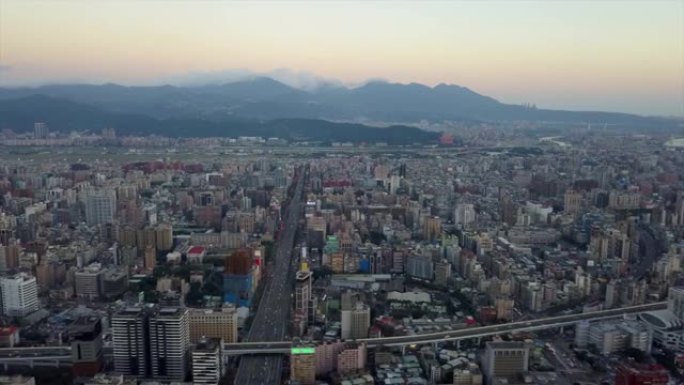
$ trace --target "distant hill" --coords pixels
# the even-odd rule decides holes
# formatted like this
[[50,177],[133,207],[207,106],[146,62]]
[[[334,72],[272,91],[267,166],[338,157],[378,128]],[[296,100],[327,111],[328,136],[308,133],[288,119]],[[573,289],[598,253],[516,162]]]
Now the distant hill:
[[217,122],[234,120],[238,118],[269,120],[288,118],[351,121],[419,122],[423,120],[434,121],[535,121],[577,123],[603,123],[635,126],[649,126],[663,123],[664,119],[645,117],[631,114],[590,111],[571,111],[540,109],[502,103],[461,86],[442,84],[432,87],[414,83],[400,84],[375,81],[356,88],[348,88],[330,85],[311,91],[299,90],[269,78],[258,77],[225,84],[183,87],[167,86],[143,87],[126,87],[112,84],[98,85],[58,85],[33,88],[0,88],[0,99],[15,99],[37,94],[60,98],[97,107],[105,111],[127,114],[139,114],[161,119],[196,119]]
[[249,136],[276,137],[292,140],[302,140],[331,142],[340,141],[400,144],[427,143],[437,143],[438,134],[407,126],[371,127],[359,124],[337,123],[312,119],[282,119],[263,121],[240,119],[217,121],[185,118],[160,119],[140,114],[113,112],[89,105],[43,95],[31,95],[15,99],[0,99],[0,129],[8,128],[16,132],[31,131],[35,121],[44,121],[49,123],[50,129],[58,132],[85,131],[96,132],[105,127],[114,127],[120,135],[132,134],[141,135],[154,134],[179,137],[226,137]]

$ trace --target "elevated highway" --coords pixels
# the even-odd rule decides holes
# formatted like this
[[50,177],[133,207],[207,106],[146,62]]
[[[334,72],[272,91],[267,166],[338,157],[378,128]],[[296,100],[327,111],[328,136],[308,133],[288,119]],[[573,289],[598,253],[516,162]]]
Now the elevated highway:
[[[570,314],[502,324],[474,327],[430,333],[392,337],[358,339],[357,342],[365,342],[369,348],[381,346],[400,346],[462,340],[516,332],[530,331],[561,327],[575,324],[584,320],[593,321],[620,318],[624,315],[666,309],[667,302],[657,302],[648,304],[583,313]],[[267,341],[265,342],[247,342],[224,344],[224,353],[231,355],[238,355],[288,353],[291,346],[291,341]]]
[[[619,318],[625,315],[664,309],[667,307],[665,301],[642,305],[583,313],[570,314],[496,325],[472,327],[429,333],[404,336],[360,339],[356,342],[365,342],[369,348],[384,346],[404,346],[418,344],[426,344],[469,339],[509,333],[539,330],[573,325],[580,321],[596,321]],[[46,367],[58,367],[71,365],[71,346],[46,346],[44,347],[28,347],[0,348],[0,368],[6,368],[10,366]],[[244,355],[243,360],[249,362],[248,369],[252,369],[252,365],[269,365],[275,361],[278,370],[282,370],[282,358],[284,354],[289,354],[292,346],[291,341],[275,340],[273,341],[251,341],[224,344],[224,352],[228,355]],[[265,377],[251,376],[252,381],[244,384],[263,383],[273,380],[278,383],[280,374],[272,373],[267,370],[271,366],[263,366],[261,370],[266,370]]]

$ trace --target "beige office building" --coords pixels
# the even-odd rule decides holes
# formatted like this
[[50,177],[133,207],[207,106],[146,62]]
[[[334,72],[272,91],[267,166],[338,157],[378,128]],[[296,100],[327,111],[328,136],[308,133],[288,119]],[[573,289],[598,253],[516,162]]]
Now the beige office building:
[[238,328],[238,316],[235,307],[231,306],[225,306],[221,309],[212,310],[208,309],[190,309],[189,318],[190,339],[191,343],[196,343],[204,337],[211,338],[220,338],[226,343],[230,343],[237,342]]

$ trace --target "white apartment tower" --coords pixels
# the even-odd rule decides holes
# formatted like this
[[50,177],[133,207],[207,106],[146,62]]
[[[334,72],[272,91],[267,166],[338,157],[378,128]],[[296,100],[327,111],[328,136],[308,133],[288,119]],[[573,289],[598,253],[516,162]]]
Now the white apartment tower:
[[12,317],[23,317],[39,309],[38,294],[38,288],[36,278],[25,273],[21,273],[11,277],[4,277],[0,278],[0,290],[2,294],[2,308],[4,315]]
[[188,352],[190,342],[188,309],[172,307],[160,309],[150,317],[149,328],[150,341],[151,373],[153,378],[162,380],[185,381],[188,371],[188,365],[189,361]]
[[343,308],[341,312],[341,337],[346,340],[353,339],[368,338],[368,330],[370,326],[370,308],[362,302],[357,302],[353,308],[349,309]]
[[475,209],[473,204],[465,203],[461,203],[456,206],[454,213],[454,224],[458,227],[468,227],[475,221],[476,217]]
[[88,225],[93,226],[101,224],[110,223],[114,220],[116,209],[116,196],[114,190],[92,191],[88,192],[85,198],[85,207],[86,221]]
[[128,376],[143,377],[147,377],[149,362],[148,313],[141,307],[130,307],[120,311],[113,315],[111,322],[111,332],[112,336],[114,368],[116,372]]

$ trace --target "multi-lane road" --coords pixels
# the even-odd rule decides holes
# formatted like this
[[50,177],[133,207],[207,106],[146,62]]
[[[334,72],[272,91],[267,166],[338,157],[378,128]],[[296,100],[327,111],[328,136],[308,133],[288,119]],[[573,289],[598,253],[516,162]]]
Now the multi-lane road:
[[[290,314],[296,267],[298,259],[293,257],[294,242],[299,219],[302,214],[302,196],[303,186],[307,170],[301,166],[297,171],[294,191],[291,195],[285,216],[285,224],[279,236],[275,258],[272,265],[273,271],[269,273],[270,277],[266,281],[264,290],[246,339],[248,343],[264,341],[283,341],[286,337],[290,320]],[[283,354],[271,354],[273,355],[245,356],[241,359],[234,383],[238,385],[270,385],[280,383],[282,372]]]

